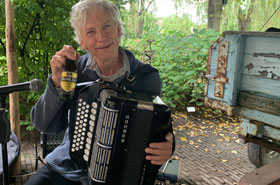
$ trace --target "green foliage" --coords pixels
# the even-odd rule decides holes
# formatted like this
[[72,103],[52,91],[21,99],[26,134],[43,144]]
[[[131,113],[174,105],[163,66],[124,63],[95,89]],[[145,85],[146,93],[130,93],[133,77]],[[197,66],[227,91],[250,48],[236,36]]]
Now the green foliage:
[[194,23],[189,19],[188,15],[184,15],[181,17],[173,15],[165,18],[162,18],[164,19],[158,21],[158,23],[163,29],[167,31],[168,30],[175,30],[176,27],[176,30],[186,34],[190,34],[191,33],[191,29],[192,27],[196,27]]
[[177,31],[171,32],[162,39],[154,43],[157,52],[154,58],[153,63],[154,66],[159,69],[163,83],[163,99],[172,107],[177,108],[184,107],[188,102],[186,101],[200,103],[203,98],[204,85],[200,77],[201,73],[206,72],[207,59],[208,49],[213,41],[217,39],[218,34],[211,30],[199,30],[194,29],[194,33],[189,35],[181,34],[183,33]]
[[26,130],[31,131],[35,130],[34,129],[34,126],[32,125],[30,121],[20,121],[20,126],[26,126]]
[[[69,15],[72,5],[79,0],[77,0],[43,1],[45,0],[31,0],[27,1],[23,0],[15,1],[15,32],[17,56],[18,76],[18,82],[29,81],[34,78],[41,79],[45,84],[47,76],[50,74],[50,69],[49,62],[51,58],[57,50],[61,49],[64,44],[76,44],[73,38],[73,32],[69,20]],[[0,73],[1,85],[7,85],[8,81],[7,76],[7,66],[5,56],[6,51],[5,44],[5,3],[1,1],[0,5]],[[20,93],[20,103],[21,121],[27,124],[30,124],[29,115],[31,108],[43,91],[40,93]]]
[[[270,19],[262,30],[260,30],[262,27],[275,11],[280,5],[280,1],[278,0],[257,1],[259,0],[255,1],[254,0],[253,6],[254,6],[251,20],[248,24],[249,24],[247,32],[248,31],[263,31],[267,29],[269,27],[280,27],[280,23],[279,21],[280,15],[280,11],[278,10],[274,16]],[[236,1],[228,1],[227,5],[223,6],[223,11],[220,30],[222,31],[233,30],[231,31],[238,30],[238,8],[241,7],[243,11],[247,12],[249,7],[251,4],[251,0],[240,0]]]
[[203,29],[201,30],[193,29],[193,34],[186,35],[184,32],[166,29],[161,29],[161,30],[155,28],[144,33],[141,39],[133,39],[124,41],[123,45],[138,55],[137,58],[143,59],[143,51],[147,50],[147,43],[152,42],[151,46],[153,53],[152,65],[159,70],[163,84],[162,93],[163,100],[170,106],[177,109],[185,106],[189,103],[195,103],[199,105],[202,103],[204,88],[204,84],[200,77],[201,73],[206,72],[206,68],[208,53],[208,49],[213,41],[214,41],[218,38],[218,34],[212,30]]

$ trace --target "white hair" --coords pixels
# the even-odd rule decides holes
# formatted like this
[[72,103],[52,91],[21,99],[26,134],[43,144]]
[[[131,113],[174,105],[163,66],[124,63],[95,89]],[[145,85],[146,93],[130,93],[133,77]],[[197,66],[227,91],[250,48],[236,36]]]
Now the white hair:
[[119,11],[117,7],[111,2],[107,0],[80,0],[79,2],[74,5],[73,4],[72,10],[70,14],[70,18],[71,26],[73,27],[75,35],[75,40],[80,44],[81,39],[81,35],[80,31],[81,27],[85,25],[87,13],[88,10],[93,11],[102,9],[111,15],[115,23],[119,26],[120,26],[121,31],[121,35],[123,35],[123,24],[119,17]]

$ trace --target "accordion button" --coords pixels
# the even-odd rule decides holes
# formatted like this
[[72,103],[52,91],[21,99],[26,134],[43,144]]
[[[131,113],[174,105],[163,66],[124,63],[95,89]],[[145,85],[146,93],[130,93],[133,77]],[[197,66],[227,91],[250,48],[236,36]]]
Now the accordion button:
[[78,147],[82,150],[83,149],[83,145],[81,145]]
[[94,126],[94,123],[91,119],[89,122],[90,126]]
[[93,132],[93,126],[89,126],[89,131],[92,132]]
[[89,138],[92,138],[92,133],[88,132],[88,134],[87,134]]
[[86,142],[90,144],[91,143],[91,139],[88,138],[87,137]]
[[84,155],[83,157],[85,161],[88,161],[88,156]]
[[86,150],[90,150],[90,144],[86,143]]
[[92,107],[97,108],[97,104],[98,103],[94,102],[92,103]]
[[94,121],[96,119],[95,115],[90,115],[90,119]]
[[96,112],[96,109],[92,108],[94,109],[91,109],[91,111],[95,116]]

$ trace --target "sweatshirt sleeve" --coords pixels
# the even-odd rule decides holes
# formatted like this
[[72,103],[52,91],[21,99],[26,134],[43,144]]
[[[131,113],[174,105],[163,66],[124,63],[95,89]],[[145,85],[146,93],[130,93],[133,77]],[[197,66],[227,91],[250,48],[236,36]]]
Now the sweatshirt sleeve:
[[51,75],[50,75],[47,80],[47,84],[46,88],[44,92],[33,107],[32,106],[31,115],[31,120],[33,125],[39,130],[46,133],[56,133],[62,130],[67,127],[67,111],[65,111],[64,105],[65,103],[59,99],[57,90],[54,86],[51,79]]

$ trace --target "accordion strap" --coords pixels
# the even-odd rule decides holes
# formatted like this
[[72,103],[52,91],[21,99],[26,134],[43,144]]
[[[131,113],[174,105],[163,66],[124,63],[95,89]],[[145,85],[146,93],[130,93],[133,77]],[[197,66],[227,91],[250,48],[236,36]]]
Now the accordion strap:
[[153,68],[149,65],[148,64],[144,64],[144,65],[135,70],[134,72],[125,78],[120,82],[121,85],[128,86],[132,86],[136,85],[137,81],[147,75],[153,72],[158,72],[158,70],[154,68]]

